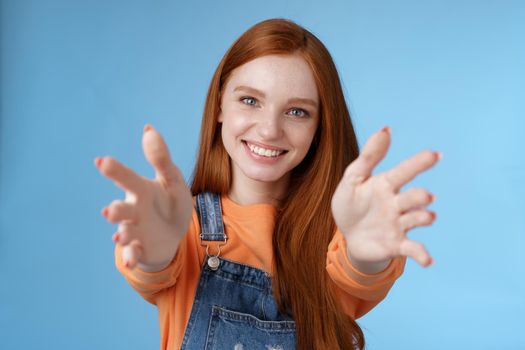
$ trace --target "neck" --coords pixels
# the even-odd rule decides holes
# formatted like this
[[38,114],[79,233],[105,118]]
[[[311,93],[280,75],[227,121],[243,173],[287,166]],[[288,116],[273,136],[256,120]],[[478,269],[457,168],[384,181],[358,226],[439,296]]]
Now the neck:
[[243,176],[238,178],[233,177],[232,185],[228,195],[231,200],[241,205],[247,205],[265,203],[274,205],[275,207],[279,207],[286,194],[289,182],[289,176],[286,176],[274,182],[266,182],[249,179]]

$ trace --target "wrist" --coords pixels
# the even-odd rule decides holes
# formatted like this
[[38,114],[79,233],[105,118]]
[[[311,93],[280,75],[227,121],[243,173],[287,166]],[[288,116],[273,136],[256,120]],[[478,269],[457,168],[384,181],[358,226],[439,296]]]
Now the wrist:
[[392,261],[392,259],[385,260],[376,262],[364,261],[354,258],[347,248],[347,255],[348,259],[352,266],[360,272],[364,274],[376,274],[381,272],[385,270],[389,266]]
[[162,271],[164,269],[171,264],[171,260],[164,263],[156,264],[146,264],[138,262],[137,265],[137,267],[141,270],[145,272],[150,272],[150,273]]

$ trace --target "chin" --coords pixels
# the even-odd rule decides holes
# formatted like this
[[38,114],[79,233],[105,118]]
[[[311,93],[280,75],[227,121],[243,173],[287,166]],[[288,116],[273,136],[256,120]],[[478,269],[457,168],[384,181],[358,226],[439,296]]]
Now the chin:
[[264,172],[255,172],[251,171],[253,172],[244,172],[244,175],[249,178],[256,181],[267,182],[276,182],[280,180],[283,176],[284,174],[277,173],[273,172],[274,173]]

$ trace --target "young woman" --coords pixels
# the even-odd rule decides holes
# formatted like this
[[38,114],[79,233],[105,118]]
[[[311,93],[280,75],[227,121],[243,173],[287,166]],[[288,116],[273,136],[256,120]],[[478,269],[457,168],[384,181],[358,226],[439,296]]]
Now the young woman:
[[422,244],[407,238],[409,229],[433,223],[436,215],[426,208],[435,198],[425,189],[413,188],[400,193],[400,188],[436,163],[440,157],[438,152],[423,151],[386,172],[372,175],[373,168],[386,156],[390,141],[390,129],[386,127],[371,136],[360,153],[336,69],[328,50],[313,34],[289,20],[273,19],[258,23],[243,34],[228,50],[216,70],[210,85],[203,116],[199,150],[190,190],[177,166],[172,163],[167,146],[158,131],[147,124],[142,139],[145,156],[156,170],[156,178],[152,180],[140,176],[111,157],[96,158],[95,162],[100,171],[125,191],[126,199],[114,201],[101,212],[110,222],[120,224],[113,238],[116,243],[116,265],[134,289],[158,307],[162,349],[347,349],[364,347],[363,333],[355,321],[380,302],[403,271],[406,257],[410,256],[423,266],[431,265],[432,259]]

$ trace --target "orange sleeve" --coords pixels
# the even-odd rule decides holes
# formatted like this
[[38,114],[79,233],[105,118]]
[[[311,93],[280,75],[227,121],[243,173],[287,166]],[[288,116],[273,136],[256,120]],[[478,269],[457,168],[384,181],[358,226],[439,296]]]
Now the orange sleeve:
[[352,265],[348,258],[346,251],[346,241],[342,233],[337,229],[335,234],[328,247],[326,269],[330,277],[336,286],[336,293],[345,312],[355,319],[359,318],[368,312],[385,298],[397,278],[403,273],[406,260],[406,257],[398,257],[394,259],[385,270],[376,274],[366,274],[359,271]]
[[188,250],[193,248],[191,240],[196,229],[195,222],[197,215],[195,209],[192,217],[192,221],[189,226],[188,231],[178,246],[176,254],[170,264],[161,271],[153,272],[147,272],[136,267],[132,270],[124,266],[121,256],[121,252],[122,248],[117,244],[115,250],[115,263],[118,270],[130,285],[134,289],[145,299],[155,305],[159,292],[176,284],[179,276],[187,261]]

